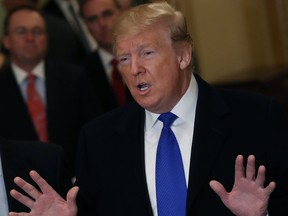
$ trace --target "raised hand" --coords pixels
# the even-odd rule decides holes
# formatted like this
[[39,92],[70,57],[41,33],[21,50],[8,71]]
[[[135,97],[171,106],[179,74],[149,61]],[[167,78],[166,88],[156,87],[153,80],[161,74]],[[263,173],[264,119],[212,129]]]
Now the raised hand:
[[233,213],[238,216],[264,216],[267,214],[267,210],[269,198],[271,194],[274,190],[276,186],[275,182],[270,182],[268,186],[264,189],[265,175],[265,168],[263,165],[259,167],[256,177],[255,168],[255,158],[252,154],[248,157],[246,169],[243,165],[243,155],[238,155],[236,159],[235,166],[235,178],[234,185],[231,192],[227,192],[223,185],[219,182],[215,180],[210,181],[210,185],[212,189],[216,192],[221,199],[225,206]]
[[9,216],[53,216],[57,215],[66,216],[76,216],[77,212],[76,198],[79,188],[76,186],[71,188],[68,192],[66,197],[67,201],[62,198],[39,174],[35,171],[31,171],[29,174],[35,183],[40,187],[41,191],[38,190],[33,186],[21,178],[17,176],[14,180],[14,182],[28,194],[32,199],[15,190],[10,191],[11,196],[26,206],[31,209],[30,213],[26,213],[22,212],[21,213],[11,212],[10,211]]

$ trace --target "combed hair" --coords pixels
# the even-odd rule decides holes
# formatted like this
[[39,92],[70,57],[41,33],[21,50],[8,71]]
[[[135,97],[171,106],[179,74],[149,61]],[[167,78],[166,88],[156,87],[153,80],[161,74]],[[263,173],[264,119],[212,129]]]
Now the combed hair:
[[[84,18],[83,13],[83,9],[87,2],[92,1],[90,0],[78,0],[80,15],[80,16]],[[119,0],[113,0],[114,3],[117,9],[122,10],[122,7]]]
[[40,10],[36,7],[33,5],[20,5],[15,7],[9,11],[4,20],[3,26],[4,28],[4,34],[7,35],[8,33],[8,29],[10,21],[11,18],[13,14],[19,11],[23,11],[23,10],[35,12],[39,14],[43,19],[44,21],[45,27],[45,29],[47,25],[45,16],[44,15],[41,10]]
[[176,11],[173,7],[164,1],[152,3],[140,5],[130,9],[122,14],[116,23],[114,27],[113,33],[114,45],[117,40],[117,38],[121,37],[132,36],[141,33],[158,24],[165,25],[170,28],[171,36],[171,40],[174,42],[185,41],[192,45],[192,39],[187,29],[187,25],[186,20],[184,16],[180,11]]

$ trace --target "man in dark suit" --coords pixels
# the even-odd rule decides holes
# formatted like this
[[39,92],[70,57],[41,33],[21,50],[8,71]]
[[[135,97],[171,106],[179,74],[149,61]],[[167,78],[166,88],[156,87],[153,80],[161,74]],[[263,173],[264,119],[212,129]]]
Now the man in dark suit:
[[77,0],[49,0],[41,8],[46,14],[51,15],[65,22],[66,26],[65,28],[69,29],[70,33],[77,38],[78,52],[78,58],[82,58],[88,54],[89,54],[97,47],[97,43],[93,40],[82,19],[79,14],[79,6]]
[[[262,96],[213,88],[200,78],[192,73],[191,65],[192,53],[192,40],[187,30],[184,16],[165,2],[158,2],[133,8],[122,16],[114,31],[115,51],[120,63],[121,74],[136,102],[103,115],[84,126],[81,133],[76,186],[69,191],[67,202],[56,198],[67,208],[74,207],[74,211],[66,212],[66,216],[76,216],[74,201],[79,187],[78,202],[78,215],[115,216],[113,215],[138,216],[209,216],[214,215],[265,216],[269,211],[269,215],[282,215],[288,212],[288,149],[287,120],[284,113],[272,99]],[[38,205],[32,200],[22,202],[27,205],[30,201],[36,205],[31,207],[52,216],[54,211],[45,211],[45,205],[50,205],[51,201],[47,199]],[[36,188],[31,188],[30,194],[37,193]],[[168,126],[166,117],[173,117]],[[61,211],[60,205],[55,204],[54,208]],[[20,182],[19,187],[25,187],[26,183]],[[40,188],[48,186],[41,183]]]
[[[44,58],[47,48],[47,36],[45,32],[45,23],[43,18],[37,9],[29,6],[23,6],[11,10],[6,19],[5,35],[3,39],[5,47],[9,50],[10,58],[10,63],[6,65],[0,73],[0,99],[2,106],[0,106],[0,135],[8,139],[49,141],[62,145],[73,167],[75,161],[76,145],[80,128],[84,123],[98,115],[101,111],[96,96],[93,95],[84,69],[78,66],[56,62]],[[29,85],[28,75],[35,75],[35,87],[43,106],[44,103],[43,115],[45,115],[45,129],[46,137],[42,138],[38,129],[39,124],[35,123],[29,102],[29,97],[28,93]]]
[[[118,101],[117,95],[114,88],[113,77],[113,66],[111,62],[115,57],[113,53],[112,28],[122,12],[121,6],[117,0],[80,0],[80,9],[81,15],[94,39],[97,41],[98,46],[97,50],[96,50],[82,60],[81,64],[85,67],[89,77],[96,92],[101,92],[100,99],[104,107],[104,111],[108,111],[121,105]],[[132,98],[127,88],[125,88],[125,97],[126,102],[131,102]]]
[[[11,197],[9,193],[16,186],[13,182],[15,177],[21,174],[26,180],[35,185],[31,180],[28,173],[32,170],[42,173],[45,178],[50,185],[63,196],[64,196],[72,184],[71,180],[67,175],[67,168],[65,162],[65,157],[62,149],[59,145],[34,142],[8,141],[4,139],[0,139],[0,180],[4,180],[4,185],[0,184],[0,189],[3,193],[0,197],[3,195],[7,198],[1,201],[1,205],[5,204],[5,208],[10,211],[26,211],[29,209]],[[8,212],[1,212],[5,209],[0,208],[0,215],[8,215]],[[7,193],[4,194],[4,189]],[[5,185],[2,189],[1,187]]]
[[[69,62],[77,62],[85,56],[86,54],[81,42],[71,27],[65,20],[55,15],[48,12],[44,12],[47,28],[47,32],[49,39],[49,46],[47,52],[47,57],[57,60]],[[7,0],[3,0],[3,7],[7,12],[16,7],[23,5],[32,5],[36,6],[37,1],[25,0],[19,0],[15,1]]]

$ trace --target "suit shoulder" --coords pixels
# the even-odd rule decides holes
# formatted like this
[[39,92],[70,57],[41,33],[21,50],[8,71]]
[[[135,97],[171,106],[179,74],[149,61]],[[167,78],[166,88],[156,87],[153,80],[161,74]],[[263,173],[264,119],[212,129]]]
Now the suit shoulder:
[[49,59],[47,59],[46,62],[46,69],[49,70],[55,70],[55,69],[59,72],[60,69],[61,71],[61,73],[68,74],[75,73],[82,74],[85,70],[84,66],[74,63],[58,61],[53,60]]
[[96,51],[95,51],[90,54],[86,56],[81,60],[80,61],[80,65],[83,65],[85,68],[92,69],[96,68],[98,70],[104,70],[104,67],[102,61],[98,52]]
[[259,93],[253,92],[247,92],[239,90],[227,89],[219,89],[219,93],[222,95],[223,99],[231,104],[239,105],[243,106],[247,105],[251,106],[252,105],[256,105],[258,104],[259,106],[273,103],[277,103],[275,98],[274,98],[270,96]]
[[88,130],[86,131],[92,130],[96,130],[94,129],[98,127],[100,128],[104,126],[111,125],[112,125],[117,122],[126,121],[129,119],[133,119],[138,118],[139,115],[143,114],[144,110],[144,109],[139,106],[136,102],[132,102],[123,107],[119,107],[111,110],[105,113],[90,121],[83,126],[83,130]]
[[0,145],[2,149],[5,149],[9,151],[15,151],[23,153],[21,154],[33,155],[37,154],[38,155],[43,155],[43,156],[47,155],[51,156],[52,155],[58,154],[62,154],[62,147],[58,145],[51,143],[44,143],[36,141],[23,141],[11,140],[7,140],[1,139],[0,141]]

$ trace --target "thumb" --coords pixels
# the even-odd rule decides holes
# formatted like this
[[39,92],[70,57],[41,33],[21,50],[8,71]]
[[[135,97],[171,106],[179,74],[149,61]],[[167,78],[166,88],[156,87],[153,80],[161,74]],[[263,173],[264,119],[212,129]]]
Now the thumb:
[[227,197],[227,192],[223,185],[219,182],[215,180],[211,180],[209,184],[212,189],[221,199],[225,199],[226,195]]
[[68,191],[66,198],[68,207],[72,210],[71,211],[76,215],[77,211],[77,208],[76,199],[79,189],[78,185],[73,187]]

